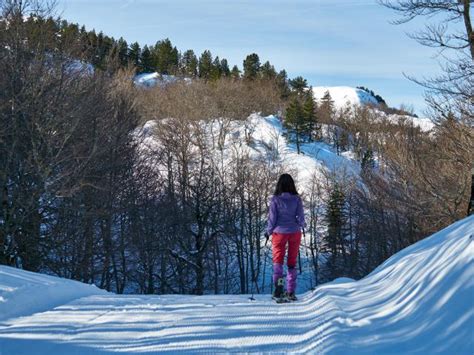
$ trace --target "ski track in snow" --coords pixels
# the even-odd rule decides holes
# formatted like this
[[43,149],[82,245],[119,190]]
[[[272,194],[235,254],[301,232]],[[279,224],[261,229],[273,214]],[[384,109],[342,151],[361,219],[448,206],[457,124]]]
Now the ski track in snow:
[[[248,301],[248,295],[212,295],[198,296],[176,295],[153,296],[143,295],[116,295],[98,290],[94,294],[79,298],[58,306],[49,307],[51,290],[61,291],[63,282],[68,290],[74,282],[78,289],[89,286],[75,282],[0,266],[0,297],[12,307],[9,318],[0,316],[0,354],[73,354],[185,352],[192,353],[234,352],[344,354],[428,353],[472,354],[474,349],[474,280],[473,255],[474,216],[471,216],[396,254],[362,280],[338,279],[300,296],[300,300],[294,303],[276,304],[266,295],[255,295],[256,301]],[[42,286],[46,293],[29,294],[38,299],[33,310],[26,316],[27,309],[8,295],[18,289],[19,283],[33,282]],[[38,313],[42,301],[46,308]]]

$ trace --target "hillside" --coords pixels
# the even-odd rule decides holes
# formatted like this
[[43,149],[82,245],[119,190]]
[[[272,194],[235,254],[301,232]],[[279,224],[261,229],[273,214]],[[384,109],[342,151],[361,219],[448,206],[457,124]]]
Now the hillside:
[[[67,280],[16,270],[5,266],[0,266],[0,290],[18,290],[15,297],[29,297],[31,288],[53,284],[56,293],[74,284],[78,292],[75,300],[38,311],[9,298],[2,298],[3,308],[18,309],[8,317],[3,317],[0,327],[0,347],[2,355],[29,354],[35,348],[35,354],[65,353],[90,354],[114,352],[202,352],[231,351],[280,353],[290,351],[320,353],[324,354],[417,353],[472,354],[474,347],[474,287],[473,250],[474,216],[471,216],[396,254],[365,278],[357,282],[346,279],[339,279],[306,293],[296,303],[278,305],[269,300],[269,295],[258,295],[253,303],[244,295],[191,296],[171,295],[156,296],[136,295],[95,294],[83,297],[81,290],[83,285]],[[34,295],[37,303],[49,304],[52,293],[40,288]]]

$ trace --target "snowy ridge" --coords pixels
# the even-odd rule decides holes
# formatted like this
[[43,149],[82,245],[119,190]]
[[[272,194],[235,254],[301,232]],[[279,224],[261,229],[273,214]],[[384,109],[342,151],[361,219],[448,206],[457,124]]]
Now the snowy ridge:
[[334,102],[335,109],[341,109],[349,105],[365,105],[369,104],[371,105],[378,106],[378,102],[374,96],[365,91],[361,89],[345,86],[337,86],[335,87],[323,86],[312,87],[315,99],[319,101],[323,98],[326,92],[330,92],[329,93],[331,97]]
[[[116,352],[128,353],[179,352],[262,352],[275,353],[296,352],[326,354],[442,353],[447,354],[472,354],[474,347],[474,279],[473,256],[474,216],[470,216],[396,254],[362,280],[339,279],[300,296],[300,302],[278,305],[271,301],[268,295],[258,295],[253,303],[244,295],[224,295],[190,296],[171,295],[161,296],[103,294],[83,297],[44,312],[21,318],[10,318],[0,323],[0,348],[3,354],[30,354],[33,348],[36,354],[64,353],[93,354]],[[5,276],[11,269],[3,266],[0,282],[3,288],[19,286]],[[18,280],[25,274],[25,284],[45,276],[17,270]],[[71,281],[55,278],[57,287]],[[48,296],[36,291],[34,296],[40,299]],[[12,299],[7,299],[6,306],[11,305]]]

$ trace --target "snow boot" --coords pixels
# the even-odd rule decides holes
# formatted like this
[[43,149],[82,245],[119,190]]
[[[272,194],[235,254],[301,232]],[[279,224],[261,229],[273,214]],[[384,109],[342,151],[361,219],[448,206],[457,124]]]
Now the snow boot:
[[294,292],[291,292],[286,295],[288,296],[286,296],[289,301],[297,301],[298,299],[295,294]]
[[288,302],[288,300],[286,298],[286,294],[284,291],[284,279],[279,277],[275,283],[275,289],[272,295],[272,298],[278,303]]

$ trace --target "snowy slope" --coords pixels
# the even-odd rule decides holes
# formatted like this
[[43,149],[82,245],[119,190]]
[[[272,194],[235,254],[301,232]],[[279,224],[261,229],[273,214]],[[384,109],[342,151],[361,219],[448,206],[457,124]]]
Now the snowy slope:
[[378,115],[394,123],[404,122],[413,124],[414,126],[418,126],[422,131],[427,132],[433,129],[434,125],[430,119],[421,117],[414,117],[406,115],[391,114],[387,114],[377,108],[379,105],[375,97],[363,90],[356,88],[344,86],[333,87],[323,86],[313,87],[313,95],[317,101],[320,101],[328,90],[334,103],[334,109],[339,110],[356,105],[371,105],[378,113]]
[[107,293],[93,285],[89,285],[79,282],[21,270],[1,265],[0,266],[0,322],[10,318],[22,316],[49,309],[80,297],[97,294]]
[[328,90],[331,97],[334,102],[334,106],[337,110],[343,108],[348,105],[361,105],[365,104],[378,105],[378,103],[375,97],[363,90],[356,88],[345,86],[330,87],[326,86],[318,86],[313,88],[313,94],[316,100],[321,100],[324,96]]
[[[265,117],[255,114],[251,114],[246,121],[232,121],[228,124],[225,142],[223,147],[224,163],[228,163],[232,159],[232,155],[237,151],[242,154],[246,154],[255,159],[265,159],[271,156],[283,164],[291,172],[297,183],[299,189],[303,192],[310,186],[311,179],[314,174],[318,176],[324,171],[337,171],[339,176],[347,175],[358,176],[360,169],[360,165],[351,152],[344,152],[339,156],[332,146],[323,142],[301,143],[302,154],[297,154],[296,146],[284,137],[284,129],[279,118],[272,115]],[[153,152],[161,144],[153,134],[157,126],[157,121],[148,121],[143,126],[140,133],[143,140],[143,150]],[[210,142],[215,141],[219,131],[219,121],[210,122],[204,121],[202,123],[208,133]],[[215,147],[216,154],[219,154],[217,147]],[[249,136],[250,140],[245,139]]]
[[[346,279],[340,279],[302,295],[299,302],[279,305],[270,301],[268,295],[258,295],[253,303],[244,295],[192,296],[169,295],[165,296],[129,296],[106,294],[82,297],[58,307],[26,317],[5,319],[0,325],[0,349],[2,355],[19,354],[89,354],[117,352],[127,353],[186,352],[256,352],[279,353],[292,352],[326,354],[364,354],[411,353],[424,354],[439,353],[460,355],[474,353],[474,249],[473,244],[474,216],[471,216],[396,254],[365,278],[357,282]],[[16,279],[4,276],[12,269],[3,267],[0,282],[2,288],[19,287],[23,271],[15,271]],[[24,273],[25,285],[37,279],[41,285],[44,276]],[[54,279],[59,290],[71,281]],[[28,296],[43,298],[41,290],[33,294],[27,289]],[[4,309],[14,302],[11,298],[4,301]]]

